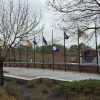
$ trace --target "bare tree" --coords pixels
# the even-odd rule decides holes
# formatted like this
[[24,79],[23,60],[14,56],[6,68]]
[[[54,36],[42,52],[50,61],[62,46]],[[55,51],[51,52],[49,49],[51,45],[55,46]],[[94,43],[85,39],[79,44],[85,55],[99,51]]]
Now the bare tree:
[[99,33],[100,31],[100,0],[70,0],[69,2],[66,0],[49,0],[49,6],[54,9],[52,10],[55,12],[60,13],[62,19],[61,26],[63,26],[63,29],[67,31],[68,33],[73,34],[78,33],[78,45],[79,57],[79,61],[80,59],[80,50],[79,45],[80,41],[79,40],[80,40],[80,36],[81,36],[88,33],[89,32],[90,32],[89,37],[88,41],[89,40],[90,40],[94,34],[96,47],[97,64],[97,73],[99,68],[98,65],[98,52],[97,43],[98,45],[97,36],[98,38],[97,33]]
[[6,4],[5,0],[1,0],[0,3],[0,42],[1,40],[0,47],[0,84],[3,85],[3,62],[5,61],[7,54],[9,50],[9,48],[14,47],[21,41],[25,38],[29,36],[31,36],[35,34],[39,29],[37,31],[37,28],[40,22],[40,17],[42,16],[36,16],[36,14],[32,14],[28,1],[29,0],[25,0],[25,2],[24,3],[20,2],[20,0],[16,3],[19,3],[15,5],[13,1],[14,0],[9,0]]
[[95,29],[95,24],[93,23],[97,22],[96,29],[100,29],[100,23],[99,25],[100,21],[100,1],[98,0],[73,0],[75,1],[71,0],[69,2],[65,0],[50,0],[49,2],[49,6],[54,9],[52,10],[58,13],[60,13],[60,14],[62,17],[62,23],[65,23],[62,25],[61,23],[61,27],[62,26],[68,31],[71,33],[76,33],[77,29],[77,25],[82,31],[92,30],[90,29]]

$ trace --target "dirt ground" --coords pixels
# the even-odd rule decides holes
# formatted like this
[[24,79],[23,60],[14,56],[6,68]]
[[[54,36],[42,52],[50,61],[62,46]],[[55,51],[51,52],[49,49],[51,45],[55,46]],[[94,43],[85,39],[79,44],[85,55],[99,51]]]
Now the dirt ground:
[[80,93],[76,93],[75,91],[71,92],[72,93],[65,91],[63,94],[61,91],[59,92],[58,93],[56,89],[55,91],[56,86],[61,83],[63,82],[49,79],[40,79],[42,78],[31,81],[26,81],[15,79],[7,79],[6,78],[5,83],[3,87],[0,87],[0,100],[100,100],[100,94],[97,95],[98,92],[96,90],[96,94],[93,94],[89,93],[89,90],[85,89],[86,94]]

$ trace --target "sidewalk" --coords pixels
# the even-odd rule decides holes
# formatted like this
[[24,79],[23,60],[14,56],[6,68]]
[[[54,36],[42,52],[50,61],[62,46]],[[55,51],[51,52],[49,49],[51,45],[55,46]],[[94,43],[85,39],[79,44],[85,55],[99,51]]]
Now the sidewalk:
[[72,72],[67,72],[56,70],[52,71],[54,70],[44,69],[40,69],[26,68],[16,68],[8,67],[4,67],[4,71],[7,73],[4,73],[5,76],[14,78],[18,78],[26,80],[31,80],[39,78],[47,78],[59,80],[66,81],[82,80],[89,79],[99,79],[100,81],[100,74],[90,74],[86,73]]

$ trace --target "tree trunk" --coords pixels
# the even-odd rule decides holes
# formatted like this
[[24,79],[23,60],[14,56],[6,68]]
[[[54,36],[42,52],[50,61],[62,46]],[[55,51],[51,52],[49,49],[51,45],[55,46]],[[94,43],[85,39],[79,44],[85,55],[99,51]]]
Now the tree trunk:
[[4,78],[3,75],[4,77],[3,72],[3,60],[4,59],[0,58],[0,86],[3,86],[4,82]]

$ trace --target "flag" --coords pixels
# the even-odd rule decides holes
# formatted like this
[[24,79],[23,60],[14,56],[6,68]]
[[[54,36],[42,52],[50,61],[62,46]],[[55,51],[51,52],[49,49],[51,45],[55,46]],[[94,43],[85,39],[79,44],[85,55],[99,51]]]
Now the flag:
[[88,34],[84,31],[83,31],[78,27],[77,26],[78,32],[78,38],[81,38],[85,40],[88,39]]
[[64,31],[64,39],[69,39],[69,37]]
[[43,42],[46,46],[47,44],[47,42],[45,38],[44,37],[43,35]]
[[84,32],[82,30],[78,29],[79,38],[80,36],[81,38],[84,34]]
[[38,45],[37,44],[35,37],[33,41],[34,45]]
[[32,44],[30,40],[27,40],[27,47],[30,47],[31,49],[32,45]]
[[59,52],[60,51],[59,48],[58,48],[55,46],[53,46],[52,50],[53,48],[53,52]]
[[88,38],[88,35],[83,31],[79,29],[78,30],[79,38],[81,38],[81,37],[85,39]]
[[32,44],[30,40],[26,40],[26,43],[23,45],[29,48],[32,48]]

